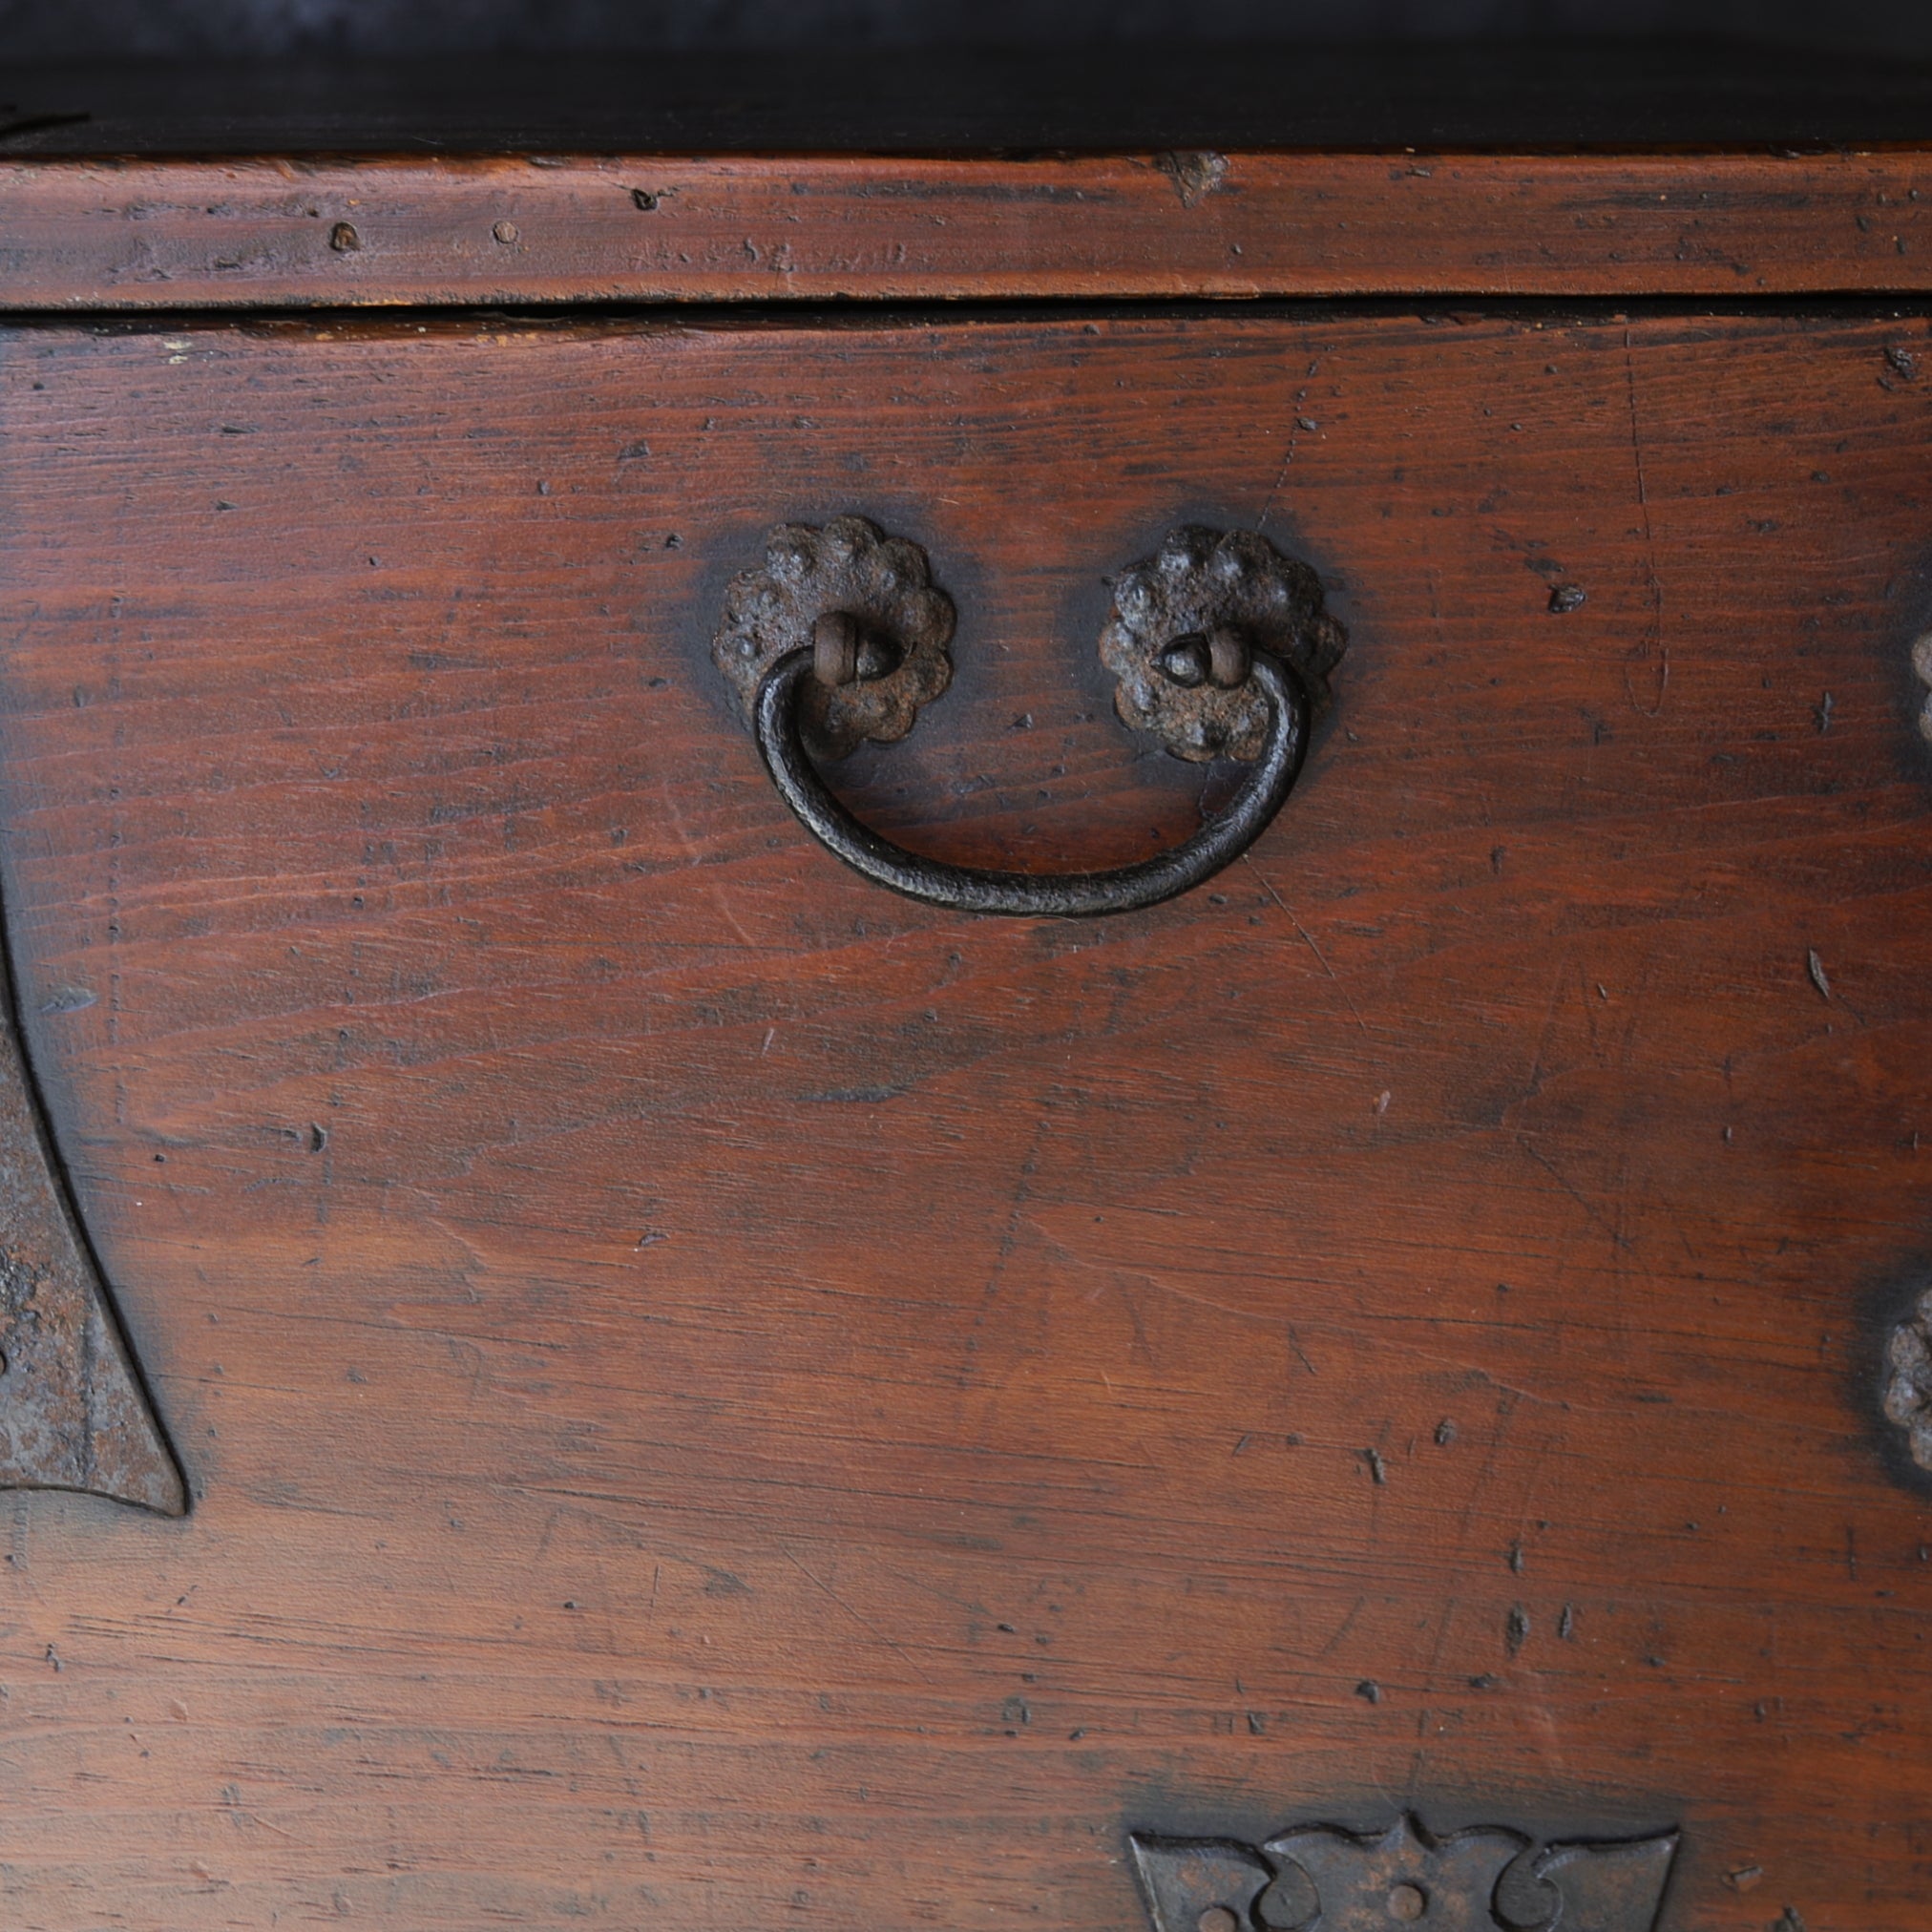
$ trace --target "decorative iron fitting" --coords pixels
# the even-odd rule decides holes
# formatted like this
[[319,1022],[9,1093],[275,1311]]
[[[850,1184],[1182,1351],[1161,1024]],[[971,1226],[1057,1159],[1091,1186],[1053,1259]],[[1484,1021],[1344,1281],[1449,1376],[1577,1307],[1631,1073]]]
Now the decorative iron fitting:
[[1228,804],[1191,836],[1147,860],[1101,872],[1037,873],[957,867],[902,848],[856,819],[815,767],[868,738],[885,744],[902,736],[950,680],[954,606],[932,583],[924,552],[854,515],[824,526],[782,525],[768,536],[766,567],[732,579],[713,653],[745,707],[767,771],[787,807],[829,851],[872,882],[947,911],[1021,916],[1083,917],[1143,910],[1188,891],[1230,863],[1264,831],[1292,788],[1307,746],[1311,701],[1345,644],[1342,629],[1323,613],[1315,575],[1250,533],[1177,530],[1155,558],[1124,574],[1100,651],[1122,678],[1116,706],[1124,722],[1157,733],[1181,756],[1204,760],[1225,753],[1250,766]]
[[802,524],[780,525],[766,535],[765,566],[732,578],[713,644],[713,660],[733,688],[748,724],[755,719],[759,687],[776,664],[795,649],[813,651],[813,674],[798,691],[798,721],[803,744],[814,758],[836,761],[865,741],[891,744],[908,735],[920,708],[946,691],[954,671],[948,648],[956,621],[952,600],[932,583],[927,553],[908,539],[888,536],[865,517],[845,514],[819,528]]
[[1932,1476],[1932,1288],[1921,1293],[1912,1313],[1896,1324],[1887,1337],[1885,1372],[1881,1401],[1884,1418],[1900,1435],[1916,1467]]
[[1311,566],[1283,555],[1260,533],[1183,526],[1170,533],[1153,556],[1132,564],[1114,580],[1114,608],[1098,642],[1102,662],[1117,677],[1116,710],[1129,727],[1151,733],[1178,757],[1204,763],[1221,756],[1250,762],[1260,754],[1271,722],[1268,700],[1248,675],[1253,653],[1264,652],[1288,667],[1316,713],[1328,703],[1328,679],[1346,649],[1347,631],[1325,611],[1321,583]]
[[4,959],[0,957],[0,1489],[52,1488],[89,1492],[178,1517],[188,1507],[183,1480],[149,1405],[68,1192],[29,1070]]
[[1557,1843],[1539,1849],[1527,1836],[1502,1827],[1474,1828],[1437,1839],[1409,1815],[1375,1835],[1324,1826],[1296,1827],[1254,1848],[1229,1840],[1169,1838],[1135,1834],[1129,1839],[1155,1932],[1389,1932],[1392,1926],[1417,1925],[1428,1932],[1652,1932],[1680,1836],[1674,1830],[1638,1840]]

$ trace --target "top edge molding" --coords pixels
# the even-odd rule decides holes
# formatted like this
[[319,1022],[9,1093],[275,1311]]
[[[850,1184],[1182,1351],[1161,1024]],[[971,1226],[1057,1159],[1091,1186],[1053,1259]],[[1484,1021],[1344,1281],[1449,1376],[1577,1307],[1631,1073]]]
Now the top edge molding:
[[1003,158],[771,156],[163,159],[0,157],[0,310],[10,312],[1039,300],[1342,298],[1754,298],[1932,294],[1932,148],[1814,154],[1626,155],[1266,153],[1203,148],[1094,157]]

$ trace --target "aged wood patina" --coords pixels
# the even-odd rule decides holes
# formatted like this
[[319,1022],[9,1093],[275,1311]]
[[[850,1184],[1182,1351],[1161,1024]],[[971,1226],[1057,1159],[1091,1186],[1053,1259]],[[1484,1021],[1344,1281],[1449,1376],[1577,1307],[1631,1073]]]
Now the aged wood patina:
[[[65,1932],[286,1925],[1154,1932],[1927,1932],[1932,1873],[1932,1475],[1923,1464],[1932,1231],[1931,290],[1932,89],[1894,74],[1863,141],[1717,72],[1618,135],[1587,99],[1525,107],[1485,146],[1449,105],[1385,138],[1299,107],[1318,63],[1150,113],[1144,141],[975,139],[800,134],[764,96],[620,129],[614,79],[575,144],[539,99],[494,137],[438,109],[412,145],[370,81],[374,135],[317,110],[282,150],[193,100],[144,141],[130,95],[23,85],[0,184],[0,811],[18,1046],[0,1065],[2,1422],[17,1447],[57,1396],[59,1469],[108,1494],[14,1494],[0,1577],[0,1921]],[[910,864],[1041,882],[1145,866],[1227,821],[1286,713],[1300,692],[1294,784],[1243,850],[1176,897],[1075,920],[919,902],[840,862],[772,782],[787,771]],[[108,1280],[194,1495],[187,1515],[107,1310]]]

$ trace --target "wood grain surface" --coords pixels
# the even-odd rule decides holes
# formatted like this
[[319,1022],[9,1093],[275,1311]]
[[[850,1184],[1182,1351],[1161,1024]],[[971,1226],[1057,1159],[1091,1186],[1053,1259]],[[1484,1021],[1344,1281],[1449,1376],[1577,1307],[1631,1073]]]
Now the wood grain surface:
[[[1194,312],[758,326],[426,321],[13,327],[0,341],[0,851],[21,996],[60,1147],[196,1497],[181,1522],[83,1498],[14,1498],[0,1579],[0,1918],[18,1927],[927,1927],[1120,1932],[1142,1922],[1123,1836],[1424,1820],[1591,1837],[1683,1828],[1666,1932],[1923,1932],[1932,1863],[1932,1497],[1900,1464],[1877,1408],[1882,1334],[1932,1261],[1932,802],[1908,648],[1930,613],[1932,330],[1920,315]],[[1354,640],[1300,787],[1249,862],[1173,906],[1084,927],[946,917],[868,889],[809,844],[775,800],[706,656],[719,594],[770,523],[850,510],[921,541],[960,611],[956,682],[905,744],[839,767],[847,797],[907,843],[975,863],[1115,863],[1185,833],[1229,781],[1146,752],[1112,719],[1093,645],[1115,571],[1185,518],[1258,528],[1318,566]]]
[[1932,291],[1932,152],[1922,146],[1861,151],[1670,153],[1188,152],[1015,158],[646,154],[368,159],[0,159],[0,310],[872,300],[1351,296],[1740,296]]

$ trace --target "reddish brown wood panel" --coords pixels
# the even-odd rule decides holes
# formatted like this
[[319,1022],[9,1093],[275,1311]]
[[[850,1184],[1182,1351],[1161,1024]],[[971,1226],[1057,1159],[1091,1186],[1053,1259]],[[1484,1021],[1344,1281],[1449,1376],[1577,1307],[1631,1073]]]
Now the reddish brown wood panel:
[[[78,1498],[17,1499],[0,1585],[0,1894],[9,1922],[56,1928],[352,1922],[398,1928],[1134,1925],[1127,1828],[1258,1838],[1297,1821],[1498,1823],[1582,1837],[1683,1827],[1665,1932],[1780,1924],[1923,1932],[1932,1730],[1932,1500],[1884,1459],[1880,1335],[1932,1262],[1932,802],[1908,648],[1928,616],[1927,323],[1767,315],[1557,321],[1249,316],[828,327],[429,324],[13,330],[0,361],[0,820],[22,997],[62,1147],[198,1500],[180,1523]],[[946,917],[867,889],[808,843],[777,804],[707,661],[716,600],[769,522],[851,509],[921,540],[961,611],[956,684],[906,743],[843,768],[850,798],[907,841],[974,861],[1119,861],[1195,823],[1202,773],[1140,750],[1111,717],[1093,650],[1110,573],[1185,517],[1258,527],[1319,565],[1354,640],[1309,769],[1250,862],[1173,906],[1086,927]]]
[[815,156],[182,161],[0,161],[0,307],[15,309],[620,302],[1185,296],[1785,294],[1932,289],[1932,156],[1920,149],[1819,154],[1435,155],[1407,153],[1204,153],[1004,159]]

